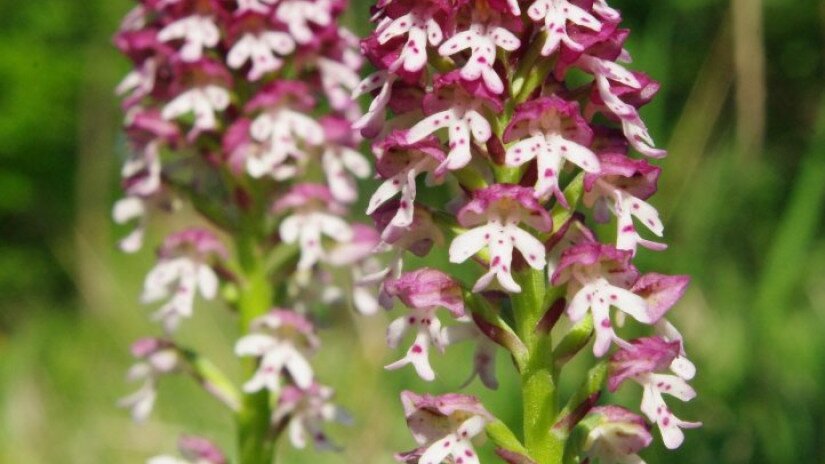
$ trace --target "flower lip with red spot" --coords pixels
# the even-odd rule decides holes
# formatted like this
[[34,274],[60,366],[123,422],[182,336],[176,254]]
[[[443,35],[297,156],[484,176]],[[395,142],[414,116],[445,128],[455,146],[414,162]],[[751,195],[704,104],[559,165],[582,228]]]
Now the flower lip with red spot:
[[305,83],[293,80],[278,80],[267,85],[256,94],[246,105],[245,110],[250,113],[259,110],[265,110],[272,107],[287,104],[292,108],[307,111],[311,110],[315,105],[315,101],[309,88]]
[[572,269],[574,265],[586,266],[592,266],[601,263],[608,263],[613,262],[615,267],[611,270],[625,270],[631,267],[632,252],[627,250],[618,250],[613,246],[595,242],[574,245],[563,252],[558,266],[551,279],[552,285],[558,285],[571,277]]
[[653,165],[644,159],[634,159],[617,153],[605,153],[598,156],[602,168],[598,174],[585,174],[584,185],[586,191],[591,191],[598,179],[612,179],[608,181],[621,188],[637,198],[645,200],[655,194],[658,188],[658,179],[662,169]]
[[373,151],[381,155],[376,162],[376,171],[385,179],[391,178],[408,166],[413,161],[414,154],[421,156],[428,156],[440,164],[446,157],[439,141],[435,136],[429,136],[416,143],[409,143],[406,139],[407,130],[394,130],[383,139],[373,145]]
[[647,273],[640,277],[633,286],[631,291],[646,299],[653,323],[657,322],[660,319],[682,298],[690,282],[690,276],[676,275],[672,276],[655,273]]
[[631,346],[622,348],[611,357],[609,365],[610,372],[608,382],[608,386],[611,392],[615,392],[626,379],[642,374],[655,372],[667,368],[680,353],[680,341],[668,342],[660,337],[646,337],[631,341]]
[[167,236],[159,251],[160,258],[170,258],[181,253],[189,254],[194,253],[200,258],[204,258],[208,255],[213,254],[221,257],[225,259],[227,256],[227,250],[214,233],[206,229],[194,227],[171,234]]
[[486,214],[494,207],[505,209],[509,212],[511,208],[522,208],[524,215],[521,221],[540,231],[545,232],[552,230],[552,219],[546,210],[538,201],[533,194],[533,190],[529,188],[511,184],[496,184],[474,192],[472,197],[458,212],[457,218],[462,227],[470,227],[487,222]]
[[399,277],[388,279],[383,286],[387,294],[398,298],[407,306],[414,309],[426,309],[438,307],[443,307],[447,309],[456,317],[464,316],[464,304],[460,285],[453,279],[443,272],[428,268],[424,268],[405,273]]
[[565,138],[587,147],[593,139],[593,131],[581,114],[578,102],[565,100],[555,95],[549,97],[543,97],[520,104],[516,109],[512,119],[504,132],[503,141],[508,143],[522,136],[528,124],[533,121],[537,121],[549,113],[558,115],[562,124],[561,131]]

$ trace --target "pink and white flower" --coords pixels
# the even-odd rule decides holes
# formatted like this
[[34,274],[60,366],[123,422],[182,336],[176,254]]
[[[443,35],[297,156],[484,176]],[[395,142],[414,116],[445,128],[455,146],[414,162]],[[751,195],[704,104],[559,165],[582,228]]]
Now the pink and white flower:
[[162,300],[168,300],[152,317],[156,320],[161,321],[167,333],[174,332],[183,318],[191,317],[196,294],[207,300],[213,299],[217,293],[219,280],[208,261],[213,258],[225,258],[226,250],[218,239],[206,229],[191,228],[168,236],[160,250],[158,262],[145,279],[141,301],[146,305]]
[[285,372],[289,376],[290,382],[301,389],[307,389],[312,386],[314,378],[313,370],[306,358],[316,350],[320,343],[315,333],[312,323],[303,316],[292,311],[283,309],[274,309],[254,320],[251,325],[249,334],[239,339],[235,347],[235,353],[239,356],[250,356],[261,358],[256,374],[243,385],[244,392],[251,393],[265,389],[276,393],[280,391]]
[[157,395],[157,383],[160,377],[174,372],[179,368],[181,361],[177,346],[165,340],[154,338],[144,338],[134,343],[131,349],[132,355],[139,361],[128,370],[127,379],[131,381],[142,381],[143,383],[140,389],[119,401],[119,406],[131,409],[132,418],[137,422],[142,422],[146,420],[152,411]]
[[324,236],[331,238],[334,242],[343,243],[351,240],[353,235],[351,226],[339,215],[344,211],[343,207],[336,202],[327,186],[315,184],[298,184],[276,202],[273,207],[273,212],[280,213],[290,210],[291,214],[284,218],[279,227],[279,233],[284,243],[299,243],[301,255],[298,265],[298,270],[307,270],[326,257],[326,253],[322,241]]
[[592,409],[591,414],[599,418],[599,422],[589,433],[583,447],[585,454],[600,463],[609,464],[644,464],[643,460],[636,454],[641,450],[649,446],[652,441],[652,437],[649,431],[649,427],[641,417],[623,408],[616,406],[600,406]]
[[535,198],[531,189],[514,185],[497,184],[475,192],[471,200],[461,208],[458,214],[458,222],[464,227],[474,227],[454,238],[449,249],[450,262],[461,263],[487,248],[490,255],[488,272],[478,279],[472,290],[477,292],[487,287],[495,277],[502,289],[516,294],[522,290],[512,277],[512,265],[513,251],[518,250],[528,265],[534,269],[543,270],[546,264],[546,254],[544,244],[531,233],[521,228],[519,224],[523,223],[541,232],[549,232],[552,227],[552,220],[544,208]]
[[600,169],[600,163],[595,154],[588,147],[593,139],[592,131],[581,116],[577,102],[568,102],[556,96],[551,96],[530,101],[518,107],[504,135],[504,142],[519,140],[507,149],[505,163],[509,166],[520,166],[536,158],[537,167],[536,194],[539,198],[546,198],[552,195],[562,204],[567,206],[567,201],[559,186],[559,177],[565,162],[569,162],[590,173],[597,173]]
[[326,0],[316,0],[312,1],[302,0],[280,0],[277,6],[276,15],[277,19],[287,26],[290,34],[298,44],[304,45],[310,43],[313,39],[314,35],[311,24],[322,27],[328,26],[332,23],[331,6],[332,1]]
[[628,290],[639,274],[630,263],[631,255],[629,251],[619,250],[611,246],[597,243],[584,243],[567,249],[562,255],[560,263],[551,278],[551,284],[556,285],[567,284],[569,303],[566,310],[569,317],[574,323],[583,319],[588,312],[592,313],[596,336],[593,351],[596,356],[601,357],[607,352],[613,341],[626,344],[615,334],[610,316],[610,308],[615,307],[644,324],[651,324],[655,321],[645,299]]
[[251,176],[257,178],[267,175],[272,175],[277,179],[283,180],[292,177],[298,172],[296,166],[288,166],[284,163],[291,157],[299,164],[307,161],[310,156],[310,150],[320,146],[324,141],[324,127],[308,113],[314,105],[314,99],[310,96],[308,88],[303,83],[295,81],[277,81],[262,90],[247,106],[248,112],[261,110],[260,114],[254,118],[250,127],[250,134],[254,140],[262,144],[261,150],[247,157],[247,170]]
[[421,173],[427,174],[430,185],[443,180],[434,175],[436,168],[444,161],[445,157],[438,141],[432,136],[415,143],[407,143],[405,131],[397,131],[391,133],[381,141],[374,145],[373,150],[378,158],[376,168],[379,174],[385,181],[375,192],[371,198],[366,212],[371,215],[379,208],[396,195],[400,193],[400,199],[397,212],[389,223],[394,227],[407,228],[413,221],[416,190],[416,177]]
[[350,122],[341,117],[323,117],[320,122],[325,132],[325,142],[322,149],[321,160],[321,165],[324,171],[330,191],[335,199],[343,203],[351,203],[357,200],[358,194],[356,179],[365,179],[370,175],[371,167],[366,157],[354,148],[360,140],[356,137]]
[[384,45],[391,41],[406,36],[406,40],[403,44],[397,58],[388,68],[391,73],[401,67],[406,71],[412,73],[418,72],[426,66],[428,58],[427,46],[437,47],[443,41],[444,33],[441,26],[434,16],[439,10],[439,6],[426,5],[411,8],[409,12],[394,18],[387,18],[379,24],[376,30],[377,40],[380,45]]
[[286,421],[290,443],[297,449],[305,449],[308,439],[313,442],[315,449],[319,451],[340,449],[329,438],[323,429],[323,424],[327,422],[336,422],[346,425],[353,423],[351,417],[341,408],[332,402],[334,392],[332,388],[314,383],[308,388],[298,388],[294,386],[287,386],[282,390],[278,400],[278,404],[273,413],[272,422],[279,425]]
[[181,93],[164,106],[161,114],[163,118],[170,121],[190,113],[194,115],[193,136],[201,132],[216,129],[218,125],[216,113],[222,112],[228,108],[230,103],[230,95],[226,88],[212,84],[192,88]]
[[295,50],[295,43],[290,35],[284,32],[268,30],[257,33],[246,33],[233,45],[227,56],[227,63],[230,68],[237,69],[243,67],[248,61],[251,65],[247,78],[252,81],[257,81],[265,75],[281,68],[283,64],[282,56],[288,55]]
[[608,153],[602,155],[600,172],[586,176],[584,202],[587,207],[595,208],[597,220],[604,222],[608,219],[605,213],[611,210],[617,219],[617,248],[635,253],[639,245],[654,250],[664,250],[667,245],[642,238],[637,231],[634,224],[634,217],[659,238],[663,235],[664,227],[657,210],[644,200],[656,192],[658,179],[661,169],[651,165],[646,160],[635,160],[620,154]]
[[460,287],[453,279],[441,272],[433,269],[424,268],[403,274],[398,278],[390,278],[384,284],[383,290],[390,297],[396,297],[404,303],[410,311],[410,315],[397,318],[388,326],[387,337],[388,346],[395,349],[405,334],[412,329],[416,329],[416,338],[403,358],[386,366],[386,369],[397,369],[412,363],[419,377],[430,382],[436,377],[430,365],[428,355],[430,344],[443,352],[445,344],[441,330],[441,322],[435,313],[438,308],[445,308],[456,318],[464,316],[464,306]]
[[481,79],[488,90],[495,94],[502,94],[504,90],[504,85],[499,75],[493,67],[496,60],[496,48],[511,52],[517,50],[521,44],[519,39],[504,25],[502,20],[491,13],[477,15],[480,16],[489,16],[485,18],[476,17],[466,30],[457,33],[444,42],[438,49],[440,56],[452,56],[470,48],[471,54],[460,71],[461,78],[471,82]]
[[448,394],[439,396],[419,395],[409,391],[403,391],[401,397],[408,426],[415,440],[421,446],[413,451],[396,454],[397,460],[401,462],[425,464],[440,463],[452,458],[452,462],[466,464],[478,464],[479,460],[473,444],[473,439],[483,433],[485,425],[495,418],[485,409],[478,399],[472,396],[459,394]]
[[439,167],[439,171],[457,170],[466,166],[471,160],[471,145],[473,141],[480,144],[486,143],[492,135],[490,124],[482,113],[483,107],[501,108],[500,102],[481,85],[463,80],[456,70],[436,78],[434,94],[428,94],[424,101],[425,108],[430,115],[411,127],[407,135],[407,142],[413,144],[423,140],[441,129],[448,129],[449,146],[450,150],[447,157]]
[[662,394],[666,393],[683,401],[689,401],[696,396],[695,390],[687,384],[686,379],[678,375],[656,373],[669,367],[680,352],[680,342],[668,342],[658,337],[649,337],[636,340],[616,353],[610,360],[610,368],[611,372],[608,384],[611,391],[615,391],[626,379],[631,379],[643,387],[641,410],[649,419],[657,424],[661,433],[665,446],[670,449],[678,448],[684,440],[683,428],[696,428],[702,426],[701,422],[692,422],[684,421],[674,416],[665,403]]
[[220,40],[220,32],[213,18],[207,16],[197,15],[193,15],[176,20],[164,27],[158,34],[158,40],[162,42],[169,42],[179,40],[183,40],[183,45],[179,52],[182,60],[186,62],[196,62],[202,58],[205,50],[216,46]]
[[586,10],[567,0],[535,0],[526,11],[532,20],[542,24],[547,36],[541,51],[541,55],[548,56],[557,51],[562,43],[572,50],[578,51],[584,50],[584,46],[573,39],[568,30],[568,23],[595,31],[599,31],[603,25],[600,21]]

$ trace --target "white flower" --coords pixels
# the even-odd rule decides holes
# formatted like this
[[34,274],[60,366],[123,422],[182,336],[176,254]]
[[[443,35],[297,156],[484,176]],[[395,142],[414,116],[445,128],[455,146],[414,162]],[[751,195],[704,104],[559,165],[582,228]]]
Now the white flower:
[[309,389],[301,389],[290,386],[285,387],[280,396],[272,418],[273,422],[277,424],[288,421],[287,427],[289,439],[292,446],[298,449],[305,449],[309,438],[313,443],[317,451],[332,450],[339,449],[327,436],[323,429],[323,422],[336,422],[348,425],[352,423],[351,417],[341,408],[331,402],[335,392],[329,387],[313,384]]
[[311,1],[299,0],[282,0],[277,8],[276,17],[288,27],[290,33],[297,43],[304,44],[311,42],[314,34],[310,26],[310,23],[320,26],[327,26],[331,23],[332,19],[330,11],[331,6],[328,1],[324,0]]
[[130,368],[127,374],[128,381],[144,381],[139,390],[121,399],[118,403],[119,407],[130,408],[133,421],[141,422],[147,419],[153,408],[157,394],[156,388],[159,378],[176,370],[180,362],[179,354],[173,344],[158,339],[142,339],[133,344],[132,349],[133,355],[140,360]]
[[572,39],[567,32],[567,25],[568,21],[578,26],[584,27],[594,31],[600,31],[602,23],[582,8],[571,3],[567,0],[536,0],[528,9],[528,14],[535,22],[543,22],[547,37],[541,52],[543,56],[547,56],[556,51],[561,43],[573,50],[579,51],[583,49],[582,45]]
[[374,73],[368,76],[359,83],[353,92],[353,99],[372,92],[380,88],[379,92],[370,103],[367,112],[353,124],[353,129],[359,129],[365,132],[365,135],[372,136],[377,134],[383,126],[386,114],[386,108],[391,98],[392,92],[392,87],[398,76],[382,70]]
[[172,120],[189,113],[193,113],[195,117],[193,133],[197,134],[202,131],[214,129],[218,126],[215,113],[223,111],[229,106],[230,100],[229,92],[225,88],[215,85],[207,85],[202,87],[197,87],[184,92],[165,105],[162,111],[162,117],[167,120]]
[[308,389],[313,383],[313,370],[305,357],[319,345],[311,324],[305,317],[291,311],[275,309],[253,321],[251,333],[239,339],[235,347],[235,353],[239,356],[251,356],[260,358],[259,366],[253,377],[244,384],[243,391],[251,393],[265,389],[277,393],[281,388],[282,373],[287,373],[295,385],[302,389]]
[[316,147],[324,143],[324,132],[322,126],[311,117],[301,112],[285,107],[278,107],[258,116],[253,122],[250,128],[250,133],[253,139],[264,144],[257,156],[248,156],[246,165],[248,173],[253,177],[258,178],[268,174],[273,175],[280,179],[290,178],[295,172],[295,167],[283,165],[290,157],[299,162],[305,161],[309,156],[305,147]]
[[252,63],[247,77],[254,82],[268,73],[280,69],[284,62],[276,55],[285,56],[295,51],[295,43],[289,34],[276,31],[268,31],[258,34],[247,33],[234,44],[227,57],[227,64],[234,69],[240,68],[248,61]]
[[577,66],[593,75],[601,98],[606,108],[621,120],[624,134],[630,145],[640,153],[649,157],[658,158],[665,156],[665,151],[655,148],[653,139],[640,117],[636,108],[622,101],[618,96],[613,93],[611,86],[611,80],[634,89],[641,89],[642,85],[632,73],[617,63],[587,55],[582,55],[576,63]]
[[162,322],[166,331],[171,332],[175,331],[179,325],[181,319],[191,317],[196,293],[200,293],[201,297],[207,300],[211,300],[216,296],[218,285],[218,278],[210,266],[188,256],[182,256],[169,259],[161,259],[146,277],[141,300],[145,305],[165,299],[169,300],[153,315],[154,319]]
[[133,253],[139,250],[142,246],[145,233],[146,221],[146,207],[144,202],[140,197],[131,196],[119,200],[115,203],[112,214],[114,222],[118,224],[125,224],[132,221],[138,221],[136,227],[125,237],[119,241],[118,245],[121,250],[127,253]]
[[343,203],[351,203],[357,200],[358,194],[356,182],[353,177],[361,179],[367,178],[371,172],[369,161],[358,151],[345,146],[330,143],[326,145],[321,158],[321,163],[331,192],[334,198]]
[[429,116],[420,121],[411,128],[407,135],[407,141],[412,144],[420,141],[442,128],[450,128],[448,133],[450,150],[445,161],[438,167],[438,171],[445,170],[457,170],[466,166],[471,161],[471,139],[481,144],[486,143],[492,135],[490,124],[480,111],[482,103],[476,99],[465,95],[457,95],[449,108]]
[[184,62],[195,62],[202,58],[204,49],[215,47],[218,43],[220,39],[220,33],[218,28],[211,17],[197,15],[193,15],[176,21],[168,25],[158,33],[158,40],[165,42],[181,39],[184,39],[184,45],[180,51],[180,55]]
[[360,113],[353,101],[352,94],[359,84],[360,78],[358,73],[355,68],[347,64],[327,58],[319,58],[317,63],[323,89],[329,100],[331,107],[339,111],[345,111],[350,110],[352,119],[360,117]]
[[410,72],[420,71],[426,65],[428,57],[427,52],[427,44],[437,46],[443,41],[443,33],[439,24],[433,17],[433,9],[423,8],[413,8],[410,12],[395,19],[382,22],[377,28],[378,42],[382,45],[397,37],[406,35],[407,38],[396,61],[390,66],[389,70],[394,71],[403,66],[404,70]]
[[493,22],[487,24],[479,22],[473,22],[468,30],[457,33],[439,47],[439,55],[448,56],[461,52],[467,48],[471,48],[471,55],[462,68],[460,74],[464,80],[473,81],[482,78],[486,87],[493,93],[500,94],[504,91],[504,85],[498,74],[493,68],[496,58],[496,46],[508,51],[513,51],[519,48],[520,40],[509,30]]

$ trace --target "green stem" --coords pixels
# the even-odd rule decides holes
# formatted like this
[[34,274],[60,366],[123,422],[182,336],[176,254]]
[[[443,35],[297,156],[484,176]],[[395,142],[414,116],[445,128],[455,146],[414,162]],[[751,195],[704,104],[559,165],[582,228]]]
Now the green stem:
[[[236,247],[242,273],[238,303],[241,334],[248,333],[252,320],[263,314],[270,308],[273,301],[273,289],[267,278],[266,260],[251,236],[243,236],[237,242]],[[270,400],[268,391],[264,390],[253,394],[243,394],[240,409],[236,416],[238,427],[238,442],[239,464],[271,464],[274,460],[274,442],[269,435],[270,417]],[[253,359],[246,359],[244,363],[244,371],[248,377],[252,376],[257,368],[257,362]]]
[[564,441],[550,432],[559,409],[555,376],[551,334],[537,329],[544,312],[544,305],[546,286],[544,273],[530,269],[516,274],[517,281],[522,287],[521,293],[511,296],[517,333],[527,348],[528,352],[526,366],[521,370],[523,413],[523,423],[524,443],[533,459],[539,464],[556,464],[561,463],[564,446]]

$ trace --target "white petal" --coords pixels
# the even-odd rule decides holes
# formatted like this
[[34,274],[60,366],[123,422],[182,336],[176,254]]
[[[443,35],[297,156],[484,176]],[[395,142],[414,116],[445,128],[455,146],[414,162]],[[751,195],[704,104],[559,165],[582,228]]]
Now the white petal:
[[286,358],[285,367],[294,381],[296,386],[302,389],[307,389],[312,385],[313,379],[313,371],[310,365],[307,361],[301,354],[294,350],[293,350],[292,354]]
[[633,317],[641,323],[650,324],[652,321],[645,299],[627,290],[614,286],[610,286],[604,290],[611,304]]
[[419,464],[441,464],[450,455],[457,439],[456,435],[450,434],[430,445],[425,451],[419,460]]
[[201,295],[204,299],[209,300],[213,299],[216,296],[219,282],[217,276],[210,266],[204,265],[200,265],[198,268],[198,287]]
[[267,352],[278,346],[278,342],[271,336],[260,334],[248,334],[238,340],[235,346],[235,354],[238,356],[261,356]]
[[411,128],[406,135],[406,141],[409,143],[417,143],[441,128],[448,127],[453,120],[453,112],[450,110],[445,110],[431,115],[420,121]]
[[460,263],[465,261],[483,249],[488,244],[490,226],[484,225],[467,231],[454,238],[450,245],[449,252],[450,262],[455,263]]
[[534,269],[540,270],[544,268],[546,264],[546,250],[544,244],[537,239],[531,234],[517,227],[508,227],[507,232],[512,235],[515,239],[513,243],[515,248],[519,250],[530,266]]

